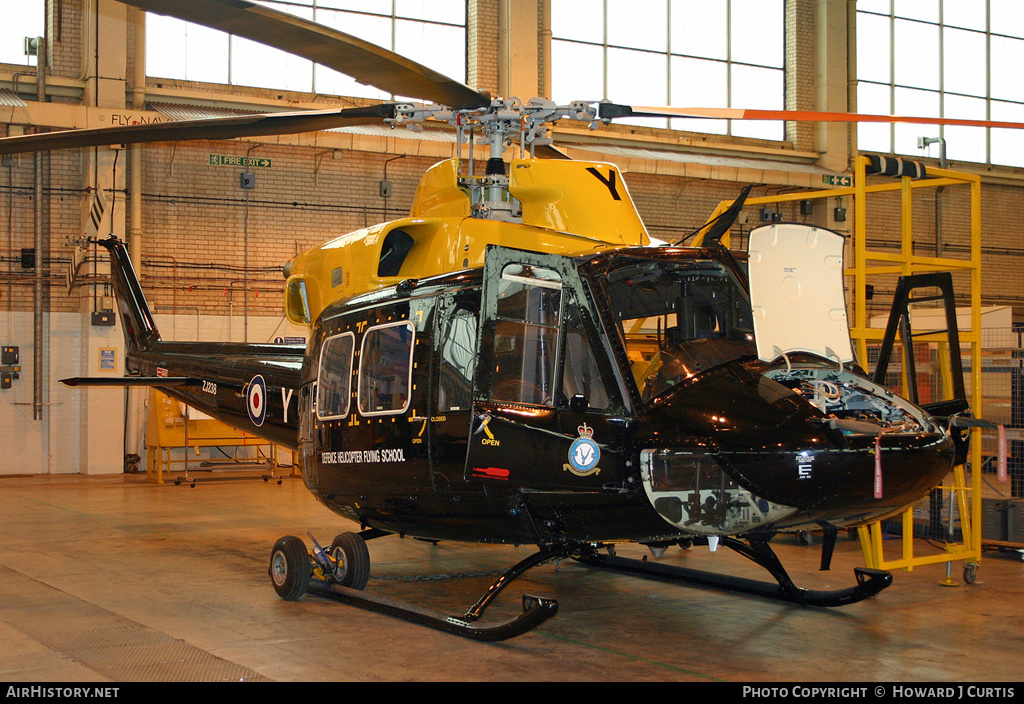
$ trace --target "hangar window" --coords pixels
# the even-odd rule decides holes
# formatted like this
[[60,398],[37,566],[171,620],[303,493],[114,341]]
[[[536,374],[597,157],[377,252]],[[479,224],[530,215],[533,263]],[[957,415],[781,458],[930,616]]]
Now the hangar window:
[[404,412],[408,408],[410,401],[412,362],[415,328],[411,322],[404,321],[371,328],[365,333],[360,351],[358,403],[360,413],[367,416],[396,414]]
[[[279,50],[238,37],[172,18],[149,13],[147,17],[147,75],[158,77],[388,100],[391,96],[332,70]],[[465,82],[466,69],[465,0],[290,0],[283,2],[260,0],[260,4],[330,27],[403,55],[460,82]]]
[[[612,102],[648,106],[683,106],[784,109],[784,49],[785,21],[783,0],[703,0],[698,4],[676,0],[606,0],[601,4],[589,0],[551,0],[552,51],[551,66],[553,99],[560,104],[573,100],[607,99]],[[777,140],[785,138],[782,121],[735,121],[674,118],[670,120],[635,120],[640,124],[690,131]]]
[[16,11],[9,7],[4,14],[4,22],[0,24],[0,63],[36,66],[37,62],[33,47],[26,45],[26,38],[34,38],[44,36],[45,30],[45,0],[21,0]]
[[325,339],[321,350],[318,374],[316,407],[318,419],[324,420],[342,418],[348,415],[351,393],[351,383],[354,346],[354,336],[351,332]]
[[[897,0],[857,0],[857,111],[862,113],[1011,121],[1024,121],[1024,85],[1009,67],[1024,63],[1024,6],[1015,0],[935,0],[912,2]],[[964,126],[944,126],[904,124],[865,124],[858,126],[858,148],[863,151],[937,157],[943,160],[1024,167],[1024,137],[1019,130]]]

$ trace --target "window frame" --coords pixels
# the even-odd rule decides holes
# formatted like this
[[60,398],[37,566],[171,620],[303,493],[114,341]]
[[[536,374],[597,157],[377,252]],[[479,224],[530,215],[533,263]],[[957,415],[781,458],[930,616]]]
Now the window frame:
[[[350,331],[325,338],[321,346],[317,367],[316,388],[316,416],[318,421],[328,421],[347,418],[351,409],[352,379],[355,351],[355,335]],[[320,394],[323,387],[322,383],[324,354],[330,342],[347,336],[351,341],[351,346],[348,358],[348,371],[347,376],[348,384],[345,396],[345,403],[344,410],[341,414],[328,416],[321,415],[322,407]]]

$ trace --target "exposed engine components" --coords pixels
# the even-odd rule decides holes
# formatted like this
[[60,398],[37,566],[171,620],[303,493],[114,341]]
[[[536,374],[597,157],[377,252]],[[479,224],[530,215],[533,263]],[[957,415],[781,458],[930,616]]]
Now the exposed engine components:
[[817,368],[806,368],[772,371],[765,373],[769,378],[791,389],[803,397],[823,414],[823,422],[848,434],[857,434],[937,432],[937,425],[891,391],[846,371],[839,371],[833,367],[829,369]]

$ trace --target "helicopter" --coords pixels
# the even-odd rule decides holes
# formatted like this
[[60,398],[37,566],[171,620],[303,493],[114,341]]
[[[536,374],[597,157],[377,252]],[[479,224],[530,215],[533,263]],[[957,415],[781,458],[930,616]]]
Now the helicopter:
[[[305,485],[324,506],[361,527],[322,543],[286,535],[272,546],[268,572],[277,595],[291,601],[311,592],[476,640],[503,640],[531,630],[558,612],[555,600],[524,594],[522,614],[505,623],[484,626],[480,619],[499,593],[529,569],[562,558],[634,574],[716,586],[808,606],[839,607],[877,595],[893,582],[889,572],[857,567],[853,587],[815,592],[795,586],[769,544],[778,532],[823,530],[822,567],[827,567],[838,532],[890,516],[925,495],[965,456],[966,435],[954,421],[971,411],[962,397],[932,413],[885,388],[859,367],[851,346],[843,289],[843,236],[824,228],[776,222],[750,232],[747,253],[733,252],[722,243],[746,197],[704,228],[699,243],[681,247],[649,237],[620,172],[615,165],[567,159],[552,146],[547,127],[562,119],[596,127],[622,117],[661,115],[775,119],[925,122],[929,119],[825,113],[644,108],[583,100],[560,106],[547,99],[492,98],[374,45],[266,7],[238,0],[120,0],[126,4],[210,26],[295,52],[391,92],[430,101],[45,133],[0,139],[0,153],[126,143],[268,135],[364,124],[419,128],[428,122],[453,128],[460,153],[425,172],[407,217],[346,234],[302,252],[285,266],[285,315],[311,331],[306,345],[163,341],[124,243],[114,235],[94,241],[110,253],[112,283],[127,347],[125,378],[73,378],[66,385],[149,385],[219,420],[297,451]],[[537,546],[537,551],[503,573],[465,613],[455,616],[369,594],[369,541],[392,535],[422,539]],[[766,569],[773,581],[748,580],[618,557],[614,547],[622,543],[726,546]],[[475,174],[475,145],[486,145],[484,173]],[[510,145],[519,144],[520,157],[505,159]]]

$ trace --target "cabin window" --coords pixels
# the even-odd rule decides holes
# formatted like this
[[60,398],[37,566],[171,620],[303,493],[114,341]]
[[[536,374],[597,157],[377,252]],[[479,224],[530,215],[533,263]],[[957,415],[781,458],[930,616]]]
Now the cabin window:
[[511,264],[503,270],[499,290],[494,341],[494,374],[492,379],[491,398],[498,401],[554,406],[555,374],[562,293],[560,276],[552,270],[518,264]]
[[342,418],[348,415],[351,393],[351,384],[354,343],[354,337],[351,332],[325,339],[321,349],[318,376],[316,404],[317,416],[320,420]]
[[476,357],[478,315],[476,311],[465,309],[456,309],[446,322],[440,349],[440,361],[438,377],[438,410],[444,411],[469,410],[472,404],[472,392],[473,374]]
[[413,347],[416,330],[411,322],[404,321],[371,328],[364,335],[360,355],[358,403],[360,413],[367,416],[396,414],[404,412],[409,407],[410,397]]

